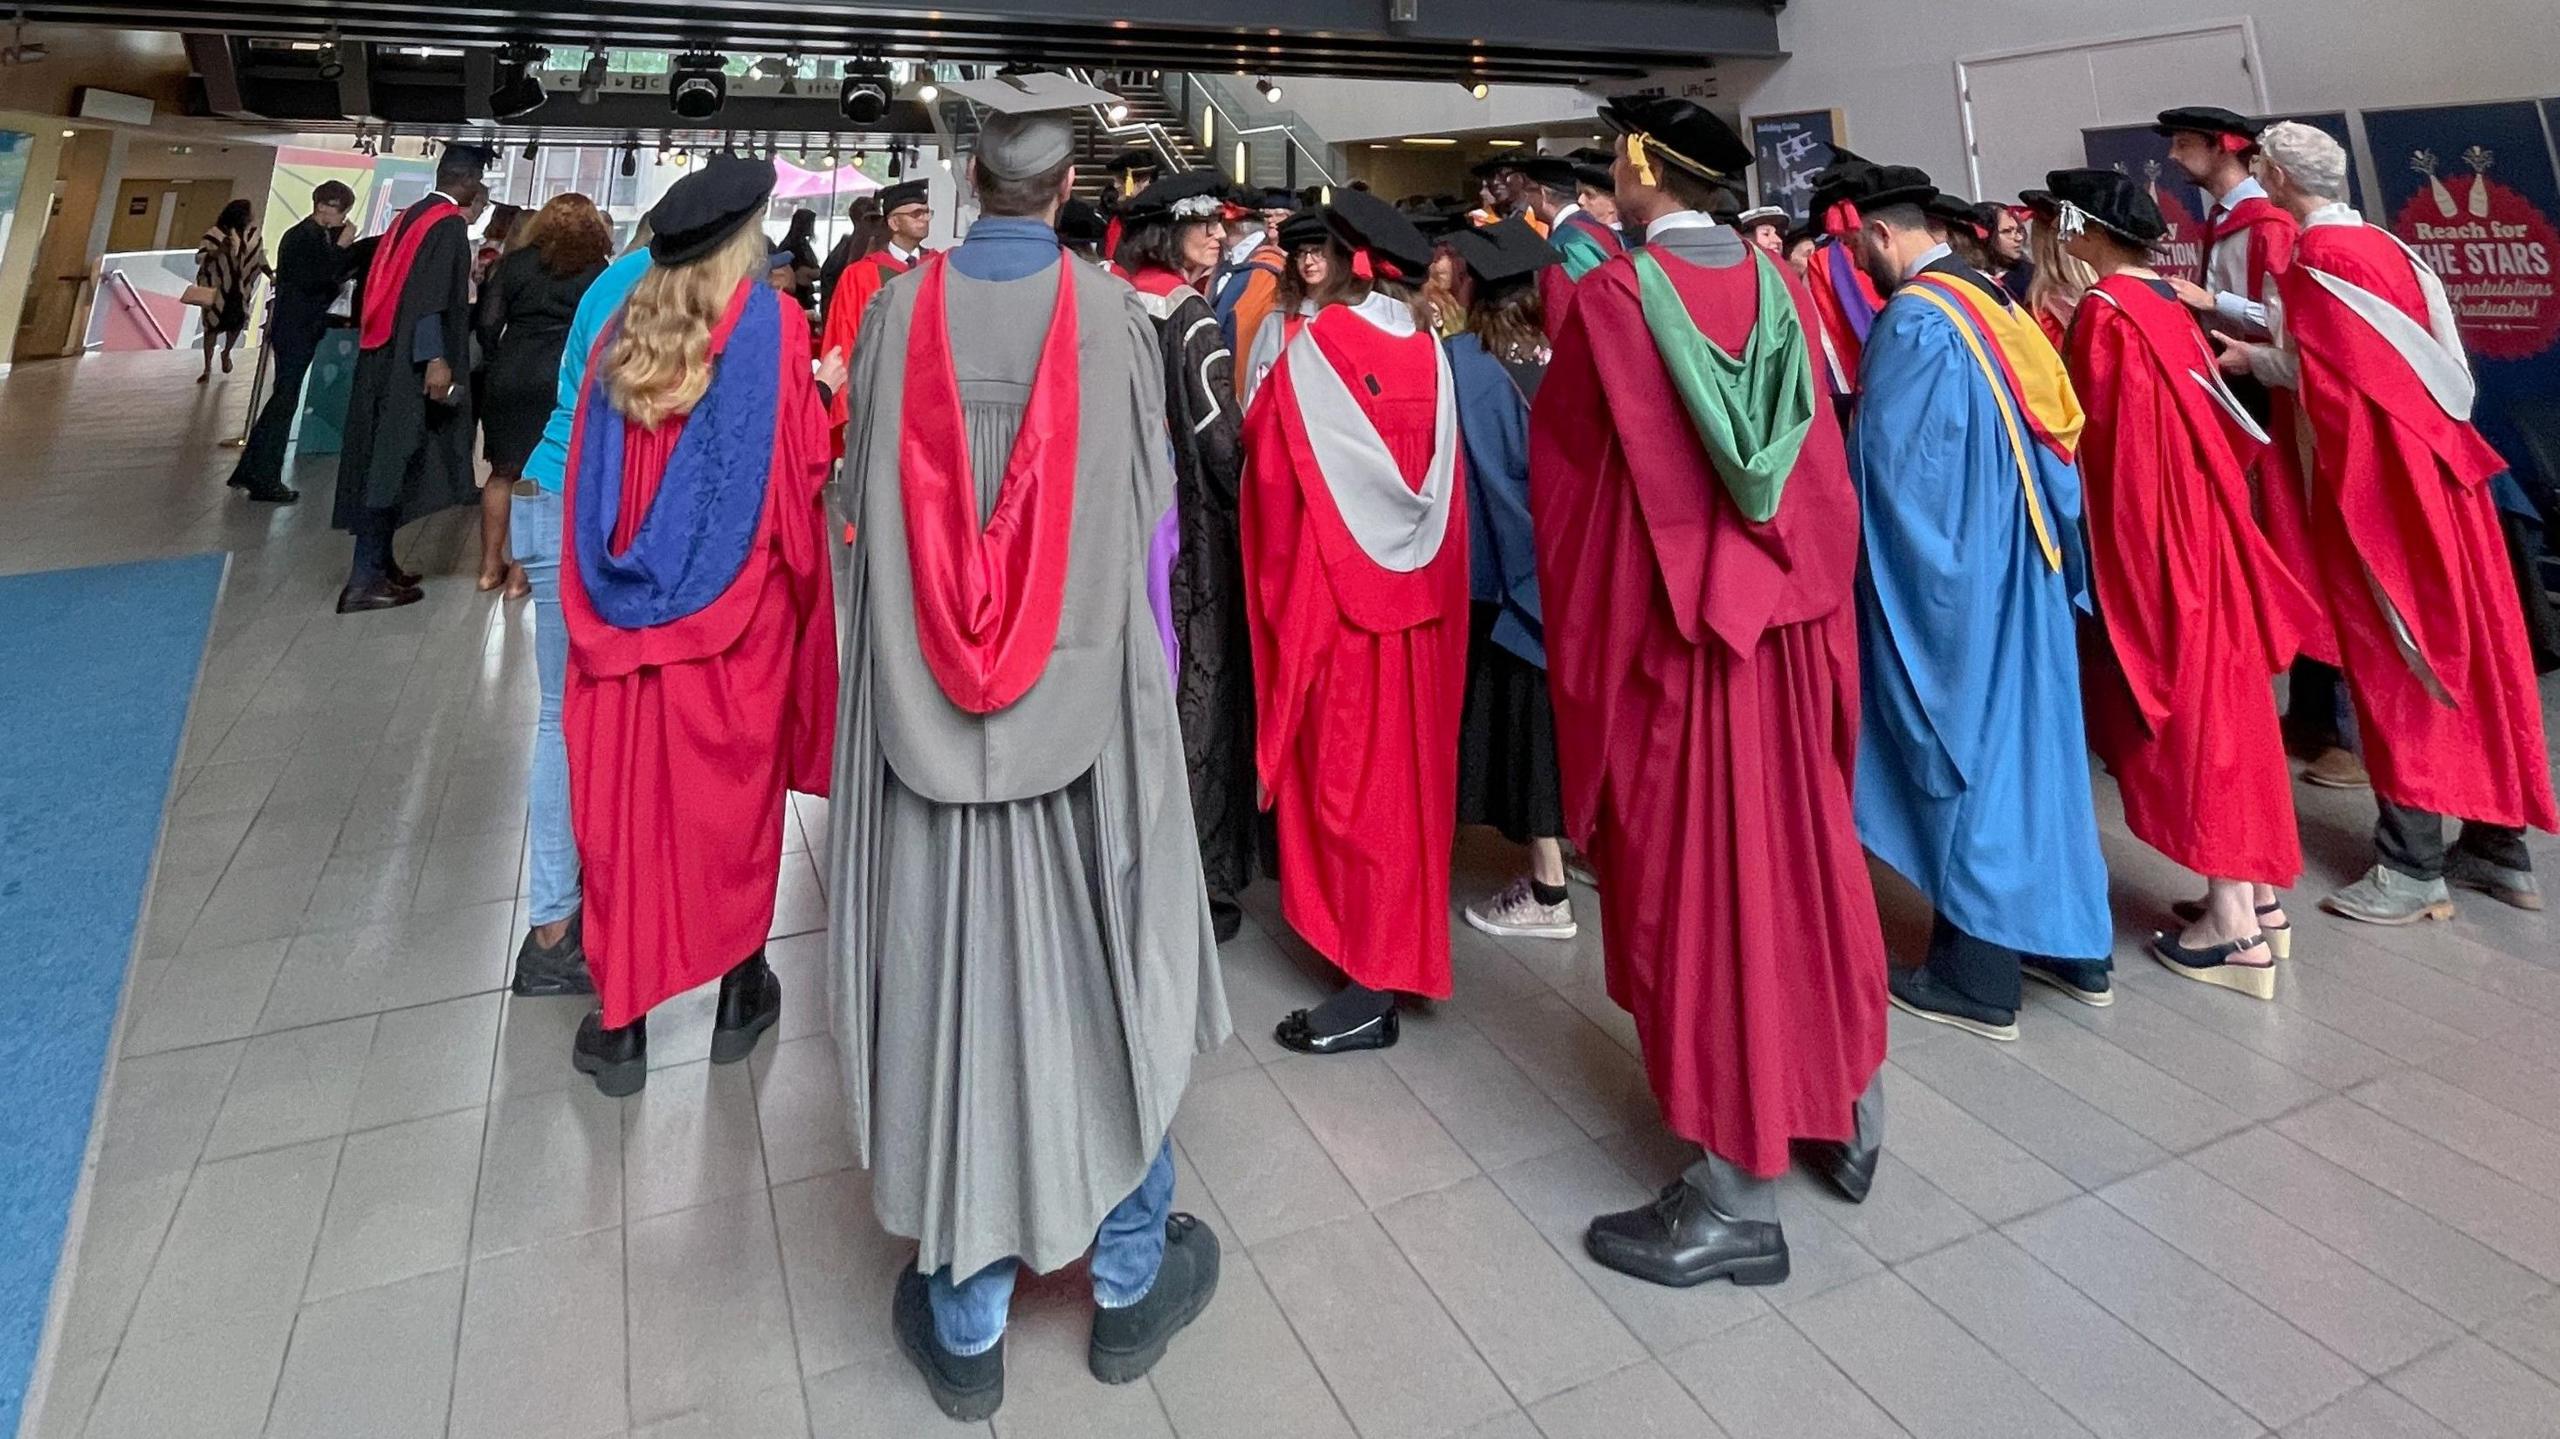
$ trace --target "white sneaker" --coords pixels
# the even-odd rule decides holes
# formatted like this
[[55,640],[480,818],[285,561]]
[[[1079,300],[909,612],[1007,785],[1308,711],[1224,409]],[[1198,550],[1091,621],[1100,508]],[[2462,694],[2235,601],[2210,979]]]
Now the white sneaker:
[[1466,907],[1465,916],[1470,925],[1482,932],[1496,936],[1568,940],[1579,934],[1569,901],[1550,905],[1538,902],[1528,877],[1522,876],[1489,899]]

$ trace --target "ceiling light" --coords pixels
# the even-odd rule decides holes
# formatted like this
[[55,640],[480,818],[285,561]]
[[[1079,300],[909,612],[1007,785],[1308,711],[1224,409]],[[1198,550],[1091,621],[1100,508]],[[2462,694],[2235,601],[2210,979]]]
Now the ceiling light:
[[1488,148],[1503,149],[1519,148],[1525,144],[1524,140],[1507,138],[1487,140]]
[[697,52],[679,56],[671,73],[669,93],[671,110],[680,117],[690,120],[706,120],[719,113],[726,100],[726,81],[723,58],[715,53]]
[[1276,103],[1281,99],[1282,87],[1273,79],[1265,78],[1257,81],[1256,86],[1267,102]]
[[1406,137],[1402,143],[1413,146],[1442,147],[1454,146],[1458,143],[1455,139],[1444,137]]
[[1480,101],[1486,99],[1489,94],[1489,84],[1482,80],[1478,80],[1468,85],[1468,93],[1475,99]]
[[1115,100],[1106,109],[1106,116],[1111,124],[1118,125],[1126,122],[1130,113],[1128,105],[1124,102]]
[[848,62],[839,93],[839,110],[850,123],[866,127],[875,125],[886,116],[890,105],[890,75],[886,64],[876,60]]
[[917,99],[926,104],[932,104],[939,100],[940,94],[939,87],[931,81],[927,81],[919,86],[916,92]]
[[547,92],[535,69],[548,54],[541,46],[514,43],[499,52],[497,78],[489,97],[491,115],[500,120],[516,118],[540,109],[547,101]]

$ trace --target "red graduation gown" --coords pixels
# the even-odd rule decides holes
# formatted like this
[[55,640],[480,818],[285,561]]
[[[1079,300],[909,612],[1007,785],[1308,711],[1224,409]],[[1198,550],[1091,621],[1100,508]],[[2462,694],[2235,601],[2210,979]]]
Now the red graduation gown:
[[[1757,1176],[1784,1170],[1790,1140],[1853,1138],[1853,1105],[1884,1060],[1886,956],[1850,800],[1859,714],[1856,609],[1849,603],[1860,537],[1858,508],[1832,406],[1821,403],[1776,515],[1755,525],[1728,498],[1646,333],[1632,260],[1620,258],[1585,277],[1532,414],[1531,498],[1569,833],[1600,868],[1608,991],[1635,1019],[1652,1088],[1671,1129]],[[1757,315],[1753,268],[1718,270],[1665,264],[1704,335],[1729,353],[1739,352]],[[1817,321],[1800,281],[1786,280],[1809,341]]]
[[[664,1000],[719,976],[764,945],[774,915],[786,788],[823,796],[831,779],[839,664],[822,492],[830,463],[825,417],[811,375],[807,333],[794,314],[781,328],[779,399],[773,460],[759,531],[737,580],[721,598],[682,620],[641,630],[620,630],[595,616],[578,573],[573,524],[563,525],[562,602],[571,644],[564,703],[574,831],[583,868],[584,940],[607,1027],[622,1027]],[[627,435],[615,548],[631,543],[685,424],[677,419]],[[575,514],[577,461],[571,454],[568,505]]]
[[[1300,417],[1292,347],[1266,378],[1246,419],[1241,528],[1255,684],[1257,772],[1278,829],[1283,914],[1307,942],[1360,984],[1442,999],[1451,994],[1449,887],[1455,824],[1457,751],[1470,612],[1462,456],[1451,473],[1450,517],[1434,559],[1407,574],[1388,571],[1360,549],[1334,500]],[[1343,307],[1330,307],[1309,323],[1323,352],[1368,416],[1405,483],[1419,491],[1432,458],[1439,385],[1439,350],[1428,330],[1394,338]]]
[[[839,282],[843,288],[841,296],[829,303],[818,353],[841,352],[850,366],[865,313],[886,282],[912,270],[915,265],[901,262],[885,248],[848,264]],[[851,384],[833,397],[831,413],[833,453],[842,455]],[[931,251],[918,251],[919,260]]]
[[[2363,755],[2377,795],[2405,806],[2497,824],[2558,828],[2535,674],[2489,480],[2507,466],[2470,425],[2447,414],[2399,350],[2317,280],[2317,269],[2377,295],[2424,327],[2427,309],[2410,255],[2383,229],[2356,224],[2306,227],[2292,266],[2280,280],[2285,322],[2300,357],[2300,404],[2310,423],[2314,461],[2310,523],[2317,586],[2325,595],[2359,722]],[[2411,652],[2404,654],[2391,618],[2405,622]]]
[[[2268,443],[2259,450],[2254,466],[2258,519],[2276,554],[2294,575],[2307,578],[2313,570],[2303,428],[2294,394],[2277,388],[2268,394]],[[2244,244],[2246,297],[2261,304],[2274,300],[2282,273],[2290,266],[2299,235],[2298,221],[2263,196],[2252,196],[2222,216],[2209,233],[2208,252],[2225,243]],[[2297,641],[2300,651],[2331,665],[2338,663],[2336,640],[2325,607],[2313,608]]]
[[2291,661],[2316,602],[2279,559],[2252,515],[2248,465],[2262,445],[2218,398],[2217,364],[2185,307],[2137,278],[2119,275],[2104,280],[2080,306],[2065,358],[2087,415],[2079,451],[2098,617],[2081,669],[2090,741],[2118,782],[2131,832],[2167,856],[2205,876],[2287,886],[2302,869],[2292,786],[2269,678]]

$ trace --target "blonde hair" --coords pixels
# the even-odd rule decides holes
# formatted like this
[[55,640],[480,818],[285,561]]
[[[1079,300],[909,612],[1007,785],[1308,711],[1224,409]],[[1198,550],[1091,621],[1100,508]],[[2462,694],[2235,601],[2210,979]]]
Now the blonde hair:
[[2094,270],[2064,250],[2058,224],[2039,213],[2031,226],[2030,243],[2034,269],[2027,298],[2031,313],[2053,312],[2067,322],[2087,292],[2099,281]]
[[615,410],[644,429],[691,411],[711,383],[710,338],[742,281],[764,275],[771,246],[760,225],[748,222],[712,253],[685,264],[652,268],[637,282],[622,310],[620,327],[604,358],[604,381]]

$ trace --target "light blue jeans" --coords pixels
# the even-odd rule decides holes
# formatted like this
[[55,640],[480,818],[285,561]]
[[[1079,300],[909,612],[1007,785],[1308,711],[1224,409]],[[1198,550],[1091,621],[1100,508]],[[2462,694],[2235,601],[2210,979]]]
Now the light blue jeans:
[[531,590],[535,630],[535,652],[540,700],[529,787],[530,840],[529,925],[537,927],[568,919],[581,906],[580,867],[572,827],[562,715],[568,647],[559,594],[563,496],[546,490],[538,495],[517,494],[512,503],[511,548],[525,571]]
[[[1144,1299],[1156,1280],[1165,1251],[1165,1229],[1174,1190],[1174,1173],[1168,1140],[1135,1191],[1105,1216],[1095,1238],[1090,1265],[1096,1304],[1102,1308],[1127,1308]],[[991,1350],[1003,1335],[1020,1262],[1008,1257],[955,1284],[947,1266],[931,1275],[926,1286],[937,1338],[945,1350],[967,1357]]]

